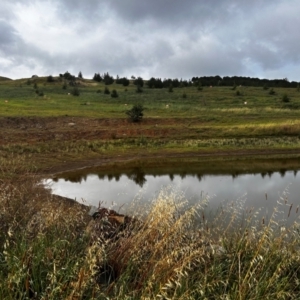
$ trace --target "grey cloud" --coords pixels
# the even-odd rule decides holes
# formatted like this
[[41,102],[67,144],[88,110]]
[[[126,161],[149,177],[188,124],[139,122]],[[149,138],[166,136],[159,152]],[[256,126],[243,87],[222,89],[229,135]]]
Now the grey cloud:
[[295,2],[294,5],[282,7],[282,3],[280,6],[274,8],[274,11],[266,11],[265,9],[259,18],[255,19],[248,33],[248,42],[244,50],[247,55],[261,65],[264,70],[267,70],[279,68],[290,62],[299,63],[300,61],[300,55],[299,51],[300,45],[299,35],[300,19],[297,17],[300,9],[300,2],[299,4]]
[[[238,13],[243,13],[248,14],[259,9],[263,6],[272,6],[280,0],[274,0],[271,4],[267,4],[262,0],[256,0],[252,1],[244,0],[212,0],[208,1],[204,0],[188,0],[184,1],[180,0],[154,0],[150,1],[146,0],[131,0],[127,1],[119,0],[115,0],[107,1],[103,0],[98,2],[97,6],[93,0],[94,10],[101,7],[103,5],[107,5],[112,11],[116,12],[122,18],[130,22],[140,22],[148,18],[153,19],[160,23],[168,23],[173,24],[175,28],[179,21],[190,25],[192,21],[196,27],[206,21],[213,22],[218,22],[228,20],[233,17]],[[70,3],[72,0],[65,0],[64,3]],[[80,3],[79,0],[74,2]]]
[[11,3],[7,2],[4,1],[0,6],[0,20],[4,21],[4,20],[8,22],[9,20],[13,20],[14,18],[14,14],[12,8]]
[[[172,55],[173,50],[170,44],[166,41],[157,38],[150,42],[144,42],[144,45],[140,45],[141,41],[137,40],[131,44],[120,45],[117,40],[111,38],[102,43],[99,41],[93,43],[83,49],[80,53],[76,53],[55,58],[55,65],[57,68],[63,66],[73,72],[78,72],[78,67],[87,74],[89,69],[89,76],[96,72],[108,72],[114,75],[129,76],[133,74],[140,75],[153,66],[158,60],[163,60]],[[69,67],[73,65],[77,66],[75,70]]]
[[[76,73],[80,70],[92,76],[94,72],[109,72],[123,76],[136,75],[162,77],[190,77],[198,75],[237,75],[256,76],[263,73],[274,74],[275,70],[288,72],[291,65],[298,65],[300,61],[300,40],[298,36],[300,3],[296,0],[285,1],[281,0],[268,1],[262,0],[186,0],[126,0],[17,0],[13,2],[4,0],[0,8],[0,54],[8,58],[13,66],[27,66],[29,70],[39,67],[43,72],[50,73],[69,71]],[[19,6],[25,7],[37,4],[41,5],[45,2],[50,3],[55,10],[53,22],[57,35],[51,35],[54,47],[42,47],[38,36],[43,31],[32,31],[36,35],[36,40],[23,36],[16,30],[14,8]],[[58,22],[62,28],[67,28],[65,42],[61,44],[64,38],[57,28]],[[298,76],[294,67],[292,76]],[[51,25],[52,19],[48,19],[47,25]],[[43,26],[42,20],[39,25]]]
[[13,27],[5,22],[0,20],[0,48],[1,50],[5,50],[8,47],[16,42],[18,38],[16,32]]
[[[251,6],[246,0],[212,0],[208,1],[202,0],[188,0],[184,1],[180,0],[131,0],[127,1],[119,0],[88,0],[84,1],[80,0],[53,0],[58,6],[57,12],[64,18],[76,22],[76,19],[81,19],[85,21],[101,22],[102,18],[111,18],[118,19],[119,22],[126,22],[130,24],[142,23],[148,20],[152,20],[159,24],[170,27],[176,30],[180,29],[178,26],[193,30],[195,27],[202,30],[206,30],[206,26],[216,26],[231,20],[238,13],[248,13],[261,5],[262,0],[253,1]],[[90,23],[85,23],[86,26]]]
[[159,73],[164,73],[164,77],[179,77],[190,78],[193,76],[211,76],[218,75],[222,76],[229,75],[242,75],[245,71],[245,67],[240,53],[234,50],[224,49],[212,49],[214,50],[202,51],[195,51],[189,52],[184,55],[180,55],[176,56],[169,60],[163,63],[156,71]]

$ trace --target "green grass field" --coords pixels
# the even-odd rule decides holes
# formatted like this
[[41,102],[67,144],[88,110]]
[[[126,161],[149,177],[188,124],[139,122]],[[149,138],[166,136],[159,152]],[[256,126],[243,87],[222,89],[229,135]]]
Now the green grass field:
[[[251,87],[237,87],[241,94],[237,96],[236,91],[229,87],[204,87],[202,91],[198,91],[196,87],[174,88],[172,93],[165,89],[150,89],[144,86],[143,93],[136,93],[136,87],[131,83],[127,88],[121,85],[113,84],[108,86],[111,92],[114,88],[119,94],[119,98],[113,98],[109,95],[104,94],[105,85],[91,80],[81,80],[79,86],[80,96],[76,97],[67,94],[72,92],[73,87],[62,88],[63,82],[60,78],[56,78],[56,82],[50,83],[44,78],[24,79],[0,82],[0,116],[57,116],[64,115],[94,117],[125,118],[125,105],[132,105],[136,103],[142,103],[146,109],[145,117],[154,118],[199,118],[204,122],[220,124],[231,124],[262,123],[267,124],[288,121],[296,121],[299,115],[298,108],[300,108],[300,94],[297,89],[285,88],[275,89],[275,95],[270,95],[267,89]],[[290,102],[286,103],[282,101],[282,97],[285,93],[290,97]],[[44,96],[37,95],[36,90],[44,92]],[[186,94],[186,99],[181,95]],[[37,87],[33,88],[35,82]]]
[[[179,122],[178,129],[185,127],[194,131],[193,139],[204,138],[230,138],[288,136],[298,136],[300,127],[300,93],[297,89],[285,88],[275,89],[275,95],[270,95],[267,89],[251,87],[237,87],[242,96],[236,96],[236,91],[229,87],[205,87],[200,92],[196,87],[174,88],[172,94],[166,89],[150,89],[144,86],[143,93],[136,93],[136,87],[132,83],[126,88],[121,85],[114,84],[108,86],[110,90],[116,89],[120,97],[116,98],[104,94],[105,87],[103,83],[97,83],[91,80],[81,80],[79,86],[80,96],[67,95],[72,92],[72,87],[62,88],[63,82],[60,78],[56,78],[56,82],[48,83],[44,77],[37,79],[24,79],[0,82],[0,117],[11,116],[23,117],[34,116],[44,117],[55,116],[65,116],[95,118],[126,118],[126,110],[136,103],[141,103],[145,106],[144,117],[158,120],[173,118],[190,119],[183,124]],[[287,94],[290,99],[287,103],[282,101],[283,94]],[[177,128],[176,121],[168,127]],[[40,97],[36,90],[44,93]],[[186,93],[186,99],[181,96]]]

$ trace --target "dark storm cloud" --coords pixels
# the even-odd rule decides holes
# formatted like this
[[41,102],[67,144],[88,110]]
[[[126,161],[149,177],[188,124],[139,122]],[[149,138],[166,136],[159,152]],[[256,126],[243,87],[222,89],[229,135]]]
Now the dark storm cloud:
[[267,1],[263,0],[185,0],[84,0],[17,0],[13,1],[3,0],[0,9],[0,68],[2,59],[2,64],[18,67],[29,72],[37,71],[48,74],[68,71],[76,73],[80,70],[89,77],[96,72],[110,72],[114,75],[127,76],[134,75],[162,77],[189,77],[203,75],[227,75],[264,76],[268,74],[277,74],[286,73],[293,66],[293,76],[296,76],[296,68],[300,63],[300,40],[298,36],[300,4],[297,0],[284,1],[280,0]]
[[6,22],[0,20],[0,50],[4,51],[5,52],[11,48],[14,44],[16,44],[18,39],[17,34],[14,28]]
[[243,75],[248,73],[244,70],[248,68],[243,63],[242,54],[234,49],[228,49],[221,46],[223,45],[217,45],[213,44],[209,47],[200,49],[201,45],[196,46],[190,51],[176,55],[168,60],[166,60],[156,69],[157,73],[163,73],[166,78],[170,74],[174,74],[174,76],[180,78],[180,77],[191,78],[191,73],[194,76],[204,75],[211,76],[218,75],[222,76],[227,75]]
[[259,41],[261,44],[265,44],[266,48],[269,48],[271,52],[277,51],[278,59],[283,61],[289,59],[287,60],[292,60],[299,61],[300,57],[299,49],[300,45],[299,33],[300,23],[299,12],[300,4],[297,10],[295,6],[292,5],[287,7],[283,6],[279,6],[275,11],[261,19],[257,20],[253,26],[252,30],[252,34],[250,35],[250,39]]
[[[175,29],[177,23],[182,21],[188,25],[191,21],[195,21],[199,24],[206,22],[217,22],[227,20],[239,13],[244,13],[249,14],[266,4],[264,0],[255,0],[251,1],[245,0],[188,0],[184,1],[180,0],[126,0],[91,0],[87,1],[77,0],[59,0],[60,6],[68,9],[66,10],[81,12],[81,15],[89,17],[94,14],[97,14],[103,10],[115,14],[122,19],[131,22],[140,22],[146,19],[152,19],[157,22],[172,25]],[[271,7],[280,0],[273,0],[271,4],[266,5]]]

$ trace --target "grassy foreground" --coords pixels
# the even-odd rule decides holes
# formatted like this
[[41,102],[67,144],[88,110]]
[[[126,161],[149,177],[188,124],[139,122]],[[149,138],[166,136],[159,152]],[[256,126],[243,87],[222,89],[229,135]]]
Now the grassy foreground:
[[[43,96],[36,93],[32,81],[29,85],[27,80],[0,82],[0,118],[2,128],[0,146],[0,299],[300,299],[300,227],[298,222],[289,227],[284,220],[276,221],[282,207],[280,202],[268,223],[255,212],[250,210],[245,211],[241,203],[236,202],[220,207],[218,211],[208,212],[206,208],[208,199],[200,199],[197,206],[190,208],[183,195],[170,189],[163,190],[150,206],[142,207],[137,203],[133,222],[128,226],[114,227],[113,235],[107,235],[108,218],[95,220],[88,215],[88,208],[77,203],[51,195],[47,188],[38,184],[42,177],[37,175],[53,165],[60,165],[64,162],[74,164],[79,160],[112,158],[116,159],[118,155],[127,156],[170,154],[199,153],[244,152],[295,153],[299,150],[300,98],[298,91],[290,89],[278,89],[274,96],[260,88],[240,88],[240,95],[229,88],[205,87],[200,92],[194,87],[172,91],[144,89],[143,93],[137,94],[133,85],[129,86],[127,91],[115,84],[119,97],[115,99],[103,94],[104,86],[87,80],[82,80],[79,97],[68,95],[69,87],[65,90],[61,88],[62,82],[47,83],[45,78],[38,78],[36,83]],[[145,118],[141,124],[130,124],[125,118],[125,109],[136,102],[141,102],[146,106]],[[282,102],[281,97],[285,92],[290,96],[290,102]]]
[[87,209],[78,204],[72,204],[56,199],[46,189],[36,184],[36,178],[26,177],[16,183],[0,182],[0,203],[2,208],[0,214],[0,299],[212,299],[299,299],[300,295],[300,230],[299,223],[287,228],[284,221],[275,222],[275,214],[280,214],[280,204],[268,223],[257,217],[255,212],[244,210],[239,202],[225,205],[215,212],[210,213],[205,210],[207,199],[201,199],[196,206],[190,208],[183,195],[170,189],[162,190],[153,203],[147,207],[136,206],[135,218],[139,220],[128,227],[116,229],[110,239],[105,231],[109,219],[95,220],[87,216]]

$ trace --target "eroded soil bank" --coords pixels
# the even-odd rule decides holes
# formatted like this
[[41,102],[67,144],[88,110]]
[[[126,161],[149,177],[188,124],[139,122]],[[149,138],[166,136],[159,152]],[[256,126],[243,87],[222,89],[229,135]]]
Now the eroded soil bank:
[[[27,164],[33,164],[38,173],[49,174],[89,167],[100,166],[109,168],[113,165],[126,164],[140,160],[150,160],[162,163],[167,159],[190,157],[201,158],[219,158],[230,159],[255,156],[264,157],[297,157],[300,151],[297,147],[288,148],[282,147],[263,147],[250,149],[246,147],[215,147],[211,146],[205,148],[185,147],[187,145],[166,147],[164,143],[172,143],[172,141],[193,141],[200,138],[209,140],[208,136],[199,133],[199,129],[203,125],[199,119],[169,118],[145,118],[141,123],[133,123],[126,119],[95,119],[64,116],[65,117],[8,117],[0,118],[0,151],[3,166],[10,159],[10,155],[23,156]],[[235,138],[235,134],[233,133],[229,138]]]

